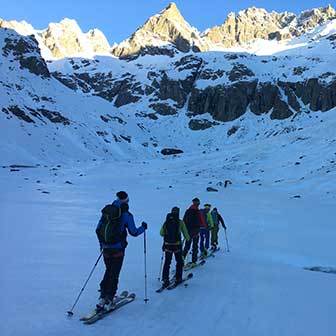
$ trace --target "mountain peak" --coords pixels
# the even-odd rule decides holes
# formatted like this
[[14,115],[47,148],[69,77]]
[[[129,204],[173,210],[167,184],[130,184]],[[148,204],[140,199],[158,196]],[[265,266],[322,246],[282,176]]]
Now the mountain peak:
[[94,29],[85,34],[83,33],[76,20],[67,18],[63,18],[59,23],[50,23],[47,29],[43,31],[41,35],[43,42],[52,53],[53,57],[57,58],[72,57],[80,55],[86,55],[90,57],[92,54],[99,53],[105,53],[109,51],[110,47],[106,38],[100,30]]
[[53,22],[49,24],[47,29],[58,29],[66,31],[71,31],[82,32],[76,20],[68,18],[64,18],[59,22]]
[[188,52],[191,50],[205,50],[198,31],[189,24],[184,18],[178,9],[175,3],[172,2],[163,10],[159,13],[151,17],[128,39],[124,41],[114,48],[113,47],[112,53],[118,57],[135,57],[145,52],[149,52],[152,54],[163,54],[172,56],[176,51]]
[[179,12],[177,5],[173,2],[170,2],[166,8],[161,11],[162,12],[168,11],[172,11]]
[[12,29],[19,33],[20,34],[26,36],[26,35],[30,35],[34,33],[34,28],[30,24],[25,21],[17,21],[13,20],[7,21],[0,18],[0,28],[3,28]]
[[184,19],[179,10],[177,6],[174,2],[171,2],[166,8],[162,10],[159,14],[160,15],[174,19],[181,19],[181,17],[184,21]]

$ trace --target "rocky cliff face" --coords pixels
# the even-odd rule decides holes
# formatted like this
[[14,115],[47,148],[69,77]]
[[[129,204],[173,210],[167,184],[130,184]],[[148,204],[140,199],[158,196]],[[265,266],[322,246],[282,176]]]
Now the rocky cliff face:
[[252,7],[237,14],[233,13],[230,13],[225,21],[221,26],[217,26],[208,30],[204,35],[204,38],[210,40],[211,43],[224,48],[229,48],[238,44],[243,44],[259,38],[262,39],[271,39],[276,36],[279,38],[289,38],[290,36],[284,29],[290,25],[295,20],[296,16],[291,13],[278,13],[274,12],[270,13],[263,9]]
[[336,10],[330,5],[326,6],[328,7],[323,8],[323,7],[305,11],[297,18],[297,22],[296,26],[292,27],[291,28],[292,35],[297,36],[301,35],[307,32],[311,29],[323,24],[331,20],[336,18]]
[[153,16],[128,39],[124,41],[112,49],[112,52],[115,56],[123,58],[130,58],[147,53],[152,54],[166,54],[172,56],[178,51],[184,52],[195,51],[203,51],[207,49],[205,42],[201,38],[198,31],[187,23],[174,3],[170,3],[168,7],[158,14]]
[[299,36],[320,25],[336,18],[336,11],[330,5],[324,8],[318,8],[304,12],[297,16],[295,14],[286,12],[282,13],[272,12],[270,13],[263,9],[253,7],[238,13],[230,13],[225,21],[222,25],[214,27],[208,30],[203,34],[203,38],[209,41],[210,45],[213,44],[213,47],[228,48],[238,45],[243,45],[256,39],[261,39],[270,40],[274,39],[281,40],[289,39],[295,36]]

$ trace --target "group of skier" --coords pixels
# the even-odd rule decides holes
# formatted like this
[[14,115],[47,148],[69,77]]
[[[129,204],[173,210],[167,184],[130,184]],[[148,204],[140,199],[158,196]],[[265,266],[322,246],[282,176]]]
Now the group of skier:
[[[177,207],[173,207],[170,213],[166,217],[165,221],[161,228],[160,233],[164,241],[163,246],[163,250],[165,254],[165,260],[162,273],[162,287],[168,287],[170,284],[169,274],[173,253],[176,261],[175,286],[182,282],[183,267],[189,251],[192,246],[192,259],[188,266],[193,269],[197,264],[199,250],[201,253],[200,259],[205,259],[209,253],[215,252],[218,248],[218,240],[219,224],[221,224],[226,231],[226,227],[223,219],[216,208],[211,209],[211,205],[207,203],[203,209],[199,209],[200,205],[200,199],[194,198],[191,205],[186,211],[182,221],[180,218],[180,209]],[[185,242],[183,247],[182,234]]]
[[[180,209],[177,207],[173,207],[161,228],[160,233],[164,241],[163,246],[163,250],[165,254],[165,260],[162,275],[163,288],[169,286],[170,281],[169,279],[170,267],[173,255],[175,256],[176,263],[175,286],[182,282],[182,278],[184,263],[191,247],[192,247],[192,260],[189,267],[195,266],[198,260],[199,249],[201,253],[201,258],[205,258],[210,253],[218,248],[218,239],[219,223],[226,229],[223,219],[215,207],[211,210],[211,204],[205,204],[203,209],[199,209],[200,205],[200,199],[194,198],[191,205],[186,211],[182,219],[180,219]],[[100,244],[101,251],[104,261],[106,267],[104,276],[100,284],[100,298],[95,310],[107,311],[113,309],[114,301],[118,286],[119,277],[122,266],[127,245],[127,233],[135,237],[143,234],[148,227],[147,223],[143,222],[139,228],[135,226],[133,215],[129,211],[129,199],[126,192],[121,191],[116,194],[117,198],[113,203],[105,206],[102,210],[102,214],[96,229],[96,233]],[[183,247],[182,234],[184,239],[184,245]]]

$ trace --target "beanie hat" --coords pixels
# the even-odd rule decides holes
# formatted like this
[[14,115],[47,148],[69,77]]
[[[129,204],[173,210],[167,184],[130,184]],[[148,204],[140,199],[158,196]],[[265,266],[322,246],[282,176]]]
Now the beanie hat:
[[172,208],[171,213],[173,214],[176,213],[174,214],[179,214],[180,210],[179,208],[175,206],[175,207]]
[[197,203],[200,204],[200,202],[199,197],[198,199],[197,197],[192,200],[193,203]]
[[119,191],[116,195],[120,201],[125,202],[126,202],[130,199],[128,199],[128,194],[124,191]]

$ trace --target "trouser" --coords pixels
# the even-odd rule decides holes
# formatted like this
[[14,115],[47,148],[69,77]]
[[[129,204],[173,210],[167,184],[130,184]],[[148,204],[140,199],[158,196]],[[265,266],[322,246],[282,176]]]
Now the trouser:
[[109,249],[104,249],[103,254],[104,261],[106,268],[105,273],[103,279],[100,284],[101,298],[105,298],[110,300],[114,300],[113,299],[117,291],[118,286],[119,276],[122,267],[124,256],[124,251]]
[[217,246],[218,244],[218,237],[219,227],[220,226],[216,225],[211,229],[211,245],[213,246]]
[[191,240],[185,242],[183,253],[184,258],[186,258],[192,244],[192,262],[197,262],[198,252],[199,235],[197,232],[197,235],[193,236]]
[[201,252],[204,252],[205,249],[209,249],[210,241],[210,233],[208,229],[202,228],[201,227],[200,234],[200,248]]
[[178,281],[182,280],[183,266],[184,264],[182,256],[182,247],[181,245],[178,245],[174,246],[165,247],[165,259],[162,276],[162,281],[164,282],[168,282],[169,280],[170,265],[171,265],[173,254],[174,254],[176,262],[176,281]]

